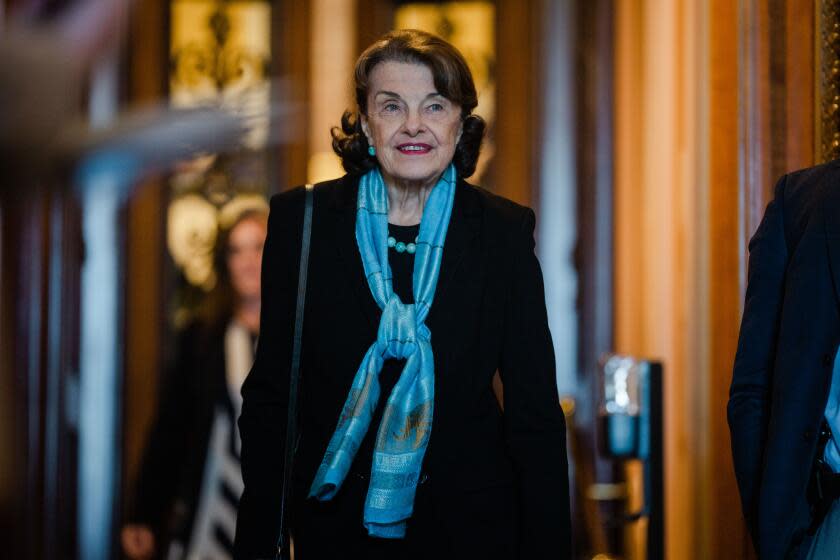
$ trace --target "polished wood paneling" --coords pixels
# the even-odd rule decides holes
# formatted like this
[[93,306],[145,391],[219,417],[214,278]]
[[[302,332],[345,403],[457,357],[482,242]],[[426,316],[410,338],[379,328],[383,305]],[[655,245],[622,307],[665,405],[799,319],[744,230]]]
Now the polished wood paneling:
[[[584,514],[576,517],[574,524],[577,553],[620,553],[623,547],[623,531],[621,527],[606,527],[602,520],[620,517],[625,511],[625,501],[621,499],[595,502],[589,494],[590,483],[621,483],[625,477],[619,464],[602,458],[597,449],[598,389],[598,366],[600,357],[614,349],[614,223],[613,219],[614,67],[614,0],[574,1],[575,54],[574,59],[576,132],[575,141],[577,187],[576,191],[578,240],[575,250],[578,292],[577,308],[578,314],[577,337],[579,382],[582,388],[577,394],[576,413],[568,418],[574,423],[572,439],[578,490],[574,495],[574,511]],[[551,96],[557,92],[543,92]]]
[[312,0],[309,15],[311,22],[311,44],[309,69],[310,87],[307,127],[309,131],[309,154],[307,181],[313,183],[334,179],[345,174],[341,160],[333,151],[331,131],[334,127],[339,126],[342,113],[354,104],[353,74],[356,59],[355,50],[357,40],[355,23],[357,14],[353,3],[346,0]]
[[[776,164],[774,157],[773,179],[784,173],[810,166],[815,163],[815,60],[814,45],[815,39],[814,0],[788,0],[784,2],[783,34],[773,33],[774,41],[784,42],[784,50],[776,56],[784,59],[785,69],[784,81],[780,84],[774,82],[774,88],[784,92],[784,141],[785,151]],[[778,142],[778,137],[773,140]]]
[[614,83],[614,41],[613,0],[581,2],[577,7],[577,55],[575,60],[577,133],[576,138],[578,242],[576,263],[578,272],[580,322],[578,341],[580,371],[588,377],[596,371],[601,355],[613,349],[613,154],[614,119],[613,115]]
[[[745,287],[749,240],[760,222],[774,183],[781,174],[810,165],[814,162],[814,0],[745,0],[736,7],[730,2],[722,0],[712,2],[711,33],[709,144],[710,199],[709,204],[709,312],[710,414],[709,437],[712,441],[729,441],[725,413]],[[710,557],[722,557],[735,551],[741,557],[751,557],[754,553],[742,517],[729,448],[712,446],[708,473],[711,486],[709,510],[704,512],[711,524],[709,551]],[[738,53],[737,65],[732,56],[733,51]]]
[[[122,505],[128,507],[146,438],[156,411],[160,373],[163,361],[163,341],[166,328],[164,279],[164,219],[166,204],[166,186],[163,179],[156,178],[135,187],[125,209],[125,325],[124,378],[122,385]],[[137,105],[164,104],[168,78],[168,55],[167,44],[169,15],[168,4],[153,0],[139,0],[136,4],[130,21],[126,56],[127,94],[129,102]]]
[[394,19],[395,3],[389,0],[356,0],[356,23],[357,35],[355,52],[357,56],[382,35],[393,29]]
[[165,291],[163,287],[165,245],[164,241],[166,196],[165,184],[160,179],[139,185],[128,203],[126,213],[125,330],[125,377],[123,385],[123,485],[125,498],[130,496],[147,435],[157,407],[159,381],[163,362],[163,339],[167,323],[165,312]]
[[[710,431],[711,441],[729,441],[725,413],[745,288],[749,240],[758,226],[775,182],[782,173],[814,164],[814,0],[747,0],[740,3],[740,14],[732,3],[721,0],[712,3],[711,32],[710,148],[709,255],[710,275],[709,293]],[[711,482],[710,507],[705,514],[711,523],[709,553],[711,557],[723,557],[735,550],[740,557],[752,557],[754,553],[742,517],[729,448],[712,446],[708,475]],[[738,54],[739,67],[732,59],[733,48]]]
[[300,104],[301,114],[295,130],[295,137],[292,142],[279,146],[276,151],[277,159],[277,179],[272,187],[280,191],[306,183],[309,155],[309,135],[315,133],[326,133],[322,131],[310,131],[305,116],[308,112],[307,104],[310,99],[310,64],[309,60],[310,44],[310,0],[273,2],[272,17],[272,73],[284,80],[286,88],[282,101],[293,101]]
[[641,347],[643,343],[644,306],[642,276],[636,265],[643,260],[644,244],[638,242],[639,228],[637,208],[638,187],[642,180],[642,161],[639,155],[643,132],[642,126],[643,64],[642,42],[639,37],[643,15],[641,3],[623,2],[617,5],[616,14],[615,64],[616,86],[614,105],[616,118],[615,129],[615,192],[614,196],[615,216],[614,231],[616,250],[614,266],[615,272],[615,334],[617,350],[627,352]]
[[[153,416],[157,399],[157,383],[161,361],[161,333],[165,320],[163,312],[164,306],[161,288],[163,245],[164,184],[162,180],[156,179],[136,187],[126,209],[126,316],[124,440],[125,482],[132,482],[149,424]],[[127,68],[129,72],[128,96],[131,102],[138,104],[165,103],[164,96],[168,79],[168,62],[167,47],[168,14],[166,4],[152,0],[137,2],[130,24],[129,49],[127,56]]]
[[[737,76],[739,103],[740,141],[738,148],[740,171],[740,187],[743,206],[741,237],[745,245],[760,221],[767,199],[768,186],[771,182],[771,161],[774,143],[772,125],[774,121],[771,104],[771,39],[769,14],[771,3],[764,0],[745,0],[739,4],[740,10],[737,50],[740,67]],[[724,43],[729,50],[734,45]],[[740,289],[744,289],[742,276]],[[780,145],[785,145],[782,136]],[[721,47],[713,44],[712,49]]]
[[497,57],[497,113],[495,123],[496,154],[491,165],[491,182],[496,193],[522,204],[535,205],[538,189],[536,160],[539,151],[534,148],[537,137],[540,101],[539,76],[536,55],[539,44],[541,18],[537,3],[529,3],[516,0],[498,0],[496,9]]
[[[704,187],[699,161],[698,126],[702,83],[698,51],[705,21],[691,3],[616,2],[615,131],[615,349],[619,352],[662,362],[664,369],[663,393],[665,422],[663,426],[665,473],[665,558],[702,558],[703,530],[696,515],[701,491],[698,482],[699,440],[704,393],[699,391],[700,367],[696,359],[701,338],[703,319],[694,290],[703,273],[700,261],[699,203]],[[624,551],[632,558],[644,557],[644,548],[632,545]]]
[[[742,557],[747,553],[749,541],[743,521],[728,442],[729,434],[726,418],[726,406],[738,331],[743,285],[744,232],[741,199],[746,184],[754,185],[766,179],[766,151],[746,142],[766,141],[767,133],[763,117],[767,109],[765,90],[757,92],[759,78],[766,78],[766,69],[758,69],[747,62],[767,48],[757,36],[756,22],[750,18],[739,30],[738,4],[727,0],[713,0],[710,5],[708,150],[709,154],[708,249],[709,253],[708,300],[709,327],[707,352],[708,372],[708,458],[704,473],[708,481],[708,508],[701,513],[709,522],[708,557]],[[742,157],[750,158],[744,181],[739,180]],[[757,103],[761,109],[748,107],[742,121],[739,117],[740,104]],[[739,76],[739,56],[746,65],[746,76]],[[739,131],[739,121],[748,129]]]

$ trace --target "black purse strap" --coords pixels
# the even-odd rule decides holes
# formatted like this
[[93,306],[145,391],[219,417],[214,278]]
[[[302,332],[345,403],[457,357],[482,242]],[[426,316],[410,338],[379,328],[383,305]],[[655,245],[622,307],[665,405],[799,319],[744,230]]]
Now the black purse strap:
[[288,409],[281,507],[280,530],[277,546],[278,558],[283,558],[283,554],[288,554],[289,546],[286,522],[286,516],[290,491],[293,460],[297,441],[298,395],[300,376],[300,364],[305,300],[307,283],[309,252],[312,226],[313,200],[313,185],[307,183],[306,187],[298,286],[292,356],[290,375]]

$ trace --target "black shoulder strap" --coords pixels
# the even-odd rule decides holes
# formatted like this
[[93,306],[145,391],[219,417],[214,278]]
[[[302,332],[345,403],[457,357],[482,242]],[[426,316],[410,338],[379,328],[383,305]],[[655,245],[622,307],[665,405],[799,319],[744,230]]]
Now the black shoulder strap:
[[289,551],[289,546],[286,522],[286,515],[291,483],[291,476],[297,438],[297,404],[300,375],[300,364],[304,310],[307,282],[309,253],[312,225],[313,201],[313,185],[307,184],[306,189],[298,286],[290,379],[284,467],[283,478],[283,489],[281,507],[280,531],[277,545],[279,558],[288,557]]

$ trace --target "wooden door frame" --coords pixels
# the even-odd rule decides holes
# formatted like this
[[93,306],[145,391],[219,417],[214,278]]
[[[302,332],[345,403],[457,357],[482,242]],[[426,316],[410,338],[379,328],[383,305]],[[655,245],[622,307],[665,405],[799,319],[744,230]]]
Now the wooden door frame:
[[626,510],[623,496],[602,496],[596,501],[594,489],[608,486],[581,487],[581,483],[622,485],[626,479],[620,464],[603,458],[598,451],[597,425],[599,394],[599,359],[615,348],[614,327],[614,138],[615,88],[614,79],[615,57],[614,0],[581,0],[575,2],[575,83],[577,207],[577,241],[575,252],[578,292],[578,391],[572,428],[578,444],[575,486],[578,492],[573,493],[573,509],[578,513],[576,553],[620,553],[623,547],[622,527],[605,528],[603,520],[619,518]]

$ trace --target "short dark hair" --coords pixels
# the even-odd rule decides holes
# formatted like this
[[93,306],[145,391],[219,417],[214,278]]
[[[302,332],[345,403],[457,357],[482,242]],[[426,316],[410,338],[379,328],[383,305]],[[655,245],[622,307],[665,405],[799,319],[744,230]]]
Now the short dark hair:
[[362,174],[378,166],[376,158],[368,153],[369,144],[361,126],[361,115],[367,115],[367,100],[370,74],[375,66],[386,61],[406,62],[424,65],[430,69],[437,92],[461,107],[462,133],[455,150],[453,162],[460,177],[466,178],[474,173],[486,125],[484,119],[472,113],[478,103],[476,90],[470,69],[461,53],[452,45],[439,37],[423,31],[410,29],[389,32],[366,49],[357,60],[354,75],[355,96],[357,111],[345,111],[341,120],[341,127],[332,127],[332,148],[342,160],[343,168],[350,174]]

